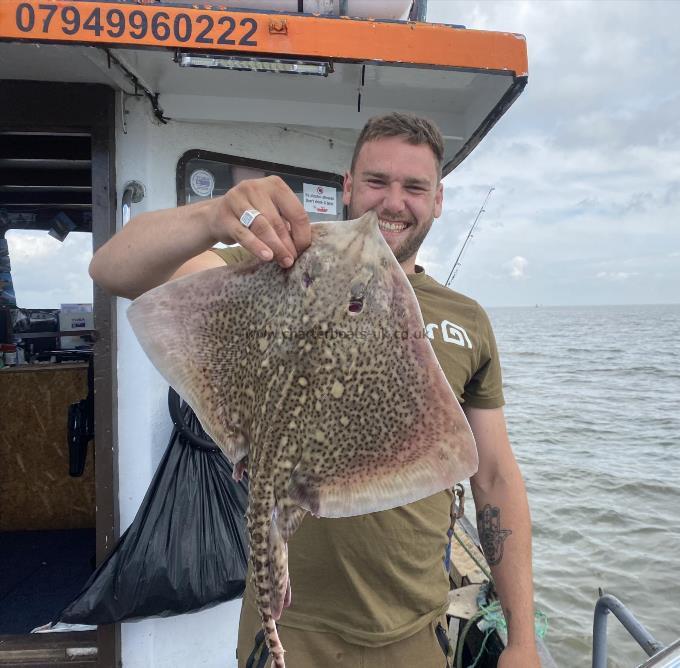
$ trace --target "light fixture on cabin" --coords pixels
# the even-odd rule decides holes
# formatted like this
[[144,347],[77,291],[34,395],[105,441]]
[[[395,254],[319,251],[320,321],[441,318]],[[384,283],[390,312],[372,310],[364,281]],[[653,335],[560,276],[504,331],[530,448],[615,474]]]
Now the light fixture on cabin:
[[224,69],[242,71],[288,73],[306,75],[326,76],[333,71],[332,63],[327,61],[301,60],[295,60],[279,58],[268,58],[241,56],[227,56],[207,54],[184,53],[178,52],[175,59],[180,67],[191,67]]

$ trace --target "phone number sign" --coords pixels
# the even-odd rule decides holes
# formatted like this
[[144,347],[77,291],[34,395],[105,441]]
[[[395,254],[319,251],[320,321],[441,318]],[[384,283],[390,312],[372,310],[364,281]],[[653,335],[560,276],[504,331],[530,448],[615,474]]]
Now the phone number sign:
[[264,32],[263,17],[239,12],[228,12],[180,7],[139,5],[74,1],[68,2],[17,2],[3,0],[0,4],[0,35],[5,38],[32,39],[43,41],[64,41],[169,47],[222,50],[261,50],[261,37]]

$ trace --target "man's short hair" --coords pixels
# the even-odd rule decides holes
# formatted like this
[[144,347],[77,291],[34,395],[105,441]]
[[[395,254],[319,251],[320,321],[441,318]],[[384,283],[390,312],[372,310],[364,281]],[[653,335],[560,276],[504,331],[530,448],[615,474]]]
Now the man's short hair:
[[428,145],[434,154],[440,179],[444,154],[444,140],[441,132],[434,123],[425,118],[403,113],[394,112],[386,115],[373,117],[368,120],[361,132],[357,140],[352,158],[350,171],[353,173],[358,155],[362,147],[366,142],[393,137],[401,137],[408,143],[414,145]]

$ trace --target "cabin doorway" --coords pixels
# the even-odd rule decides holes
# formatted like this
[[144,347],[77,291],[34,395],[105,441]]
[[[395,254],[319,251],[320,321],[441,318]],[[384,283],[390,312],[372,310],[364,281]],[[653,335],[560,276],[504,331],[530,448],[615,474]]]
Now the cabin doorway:
[[[38,633],[34,630],[48,623],[76,596],[95,567],[107,557],[117,538],[115,395],[115,302],[92,284],[85,268],[93,251],[115,233],[114,92],[105,86],[0,80],[0,98],[8,102],[0,107],[0,336],[3,355],[0,371],[0,622],[0,665],[45,666],[114,666],[120,663],[119,626],[113,625],[78,631]],[[12,262],[21,272],[21,280],[12,281]]]

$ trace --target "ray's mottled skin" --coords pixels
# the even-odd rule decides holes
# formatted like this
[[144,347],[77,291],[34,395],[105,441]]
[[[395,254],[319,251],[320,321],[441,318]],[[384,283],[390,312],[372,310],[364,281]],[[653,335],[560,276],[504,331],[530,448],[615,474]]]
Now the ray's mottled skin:
[[418,304],[410,284],[379,231],[375,215],[371,212],[354,221],[312,225],[312,243],[290,270],[257,260],[237,266],[213,269],[171,281],[140,296],[127,313],[141,345],[164,377],[189,402],[205,429],[235,465],[236,476],[247,466],[249,477],[249,507],[247,512],[252,576],[257,603],[275,668],[285,668],[284,654],[275,623],[292,599],[287,566],[287,542],[308,511],[323,517],[341,517],[375,512],[403,505],[438,492],[475,473],[478,461],[472,432],[426,338]]

